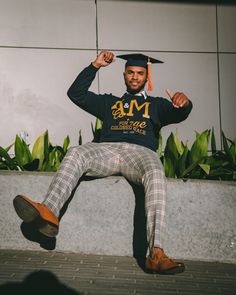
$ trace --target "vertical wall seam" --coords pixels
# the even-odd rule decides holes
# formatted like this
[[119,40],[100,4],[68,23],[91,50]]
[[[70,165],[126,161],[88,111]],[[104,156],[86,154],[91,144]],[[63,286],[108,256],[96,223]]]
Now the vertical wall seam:
[[221,90],[220,85],[221,87],[220,80],[220,69],[219,52],[219,34],[218,17],[218,6],[216,3],[216,40],[217,50],[216,55],[217,53],[217,73],[218,93],[219,101],[218,99],[219,109],[219,115],[220,133],[220,146],[221,150],[223,149],[222,138],[222,118],[221,101]]
[[[95,0],[95,10],[96,26],[96,52],[98,56],[99,37],[98,36],[98,7],[97,0]],[[100,79],[99,70],[97,73],[98,82],[97,86],[98,88],[98,92],[100,95]]]

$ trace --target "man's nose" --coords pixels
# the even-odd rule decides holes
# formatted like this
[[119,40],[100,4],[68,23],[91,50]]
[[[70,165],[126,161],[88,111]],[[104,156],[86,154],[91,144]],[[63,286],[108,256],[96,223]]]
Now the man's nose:
[[133,79],[137,79],[138,78],[138,74],[137,73],[133,73]]

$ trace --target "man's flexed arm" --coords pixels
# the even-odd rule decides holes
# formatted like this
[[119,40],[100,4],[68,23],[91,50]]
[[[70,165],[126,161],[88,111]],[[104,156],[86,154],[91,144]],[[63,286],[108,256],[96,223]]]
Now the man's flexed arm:
[[104,96],[96,94],[88,90],[95,78],[96,74],[100,67],[104,67],[114,61],[114,54],[110,52],[101,52],[94,61],[90,63],[90,65],[80,72],[80,73],[70,87],[67,94],[72,101],[77,105],[83,109],[91,114],[101,118],[103,117],[105,108],[105,100]]
[[97,72],[101,67],[105,67],[111,63],[114,62],[114,54],[111,52],[106,51],[102,51],[91,64],[80,73],[71,86],[68,91],[68,96],[74,101],[80,99],[81,96],[87,93],[89,88],[91,84],[95,78]]

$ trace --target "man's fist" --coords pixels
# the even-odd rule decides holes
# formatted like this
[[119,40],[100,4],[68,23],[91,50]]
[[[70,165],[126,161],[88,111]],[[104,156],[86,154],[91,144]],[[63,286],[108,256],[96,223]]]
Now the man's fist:
[[107,51],[103,51],[101,52],[100,52],[95,61],[92,62],[93,66],[97,68],[104,67],[115,61],[114,54],[111,52]]

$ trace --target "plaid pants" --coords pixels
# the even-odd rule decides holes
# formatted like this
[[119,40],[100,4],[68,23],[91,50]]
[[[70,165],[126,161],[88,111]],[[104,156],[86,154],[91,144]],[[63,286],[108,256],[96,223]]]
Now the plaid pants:
[[161,234],[164,224],[164,220],[166,197],[166,182],[162,164],[157,154],[148,148],[134,144],[119,142],[108,142],[104,143],[89,143],[79,146],[69,148],[67,153],[62,162],[50,185],[45,199],[43,203],[49,207],[58,217],[60,210],[71,194],[78,182],[81,176],[85,174],[89,176],[98,177],[104,177],[117,174],[121,174],[128,180],[136,184],[143,184],[145,193],[145,209],[147,221],[147,238],[150,248],[154,246],[161,247]]

